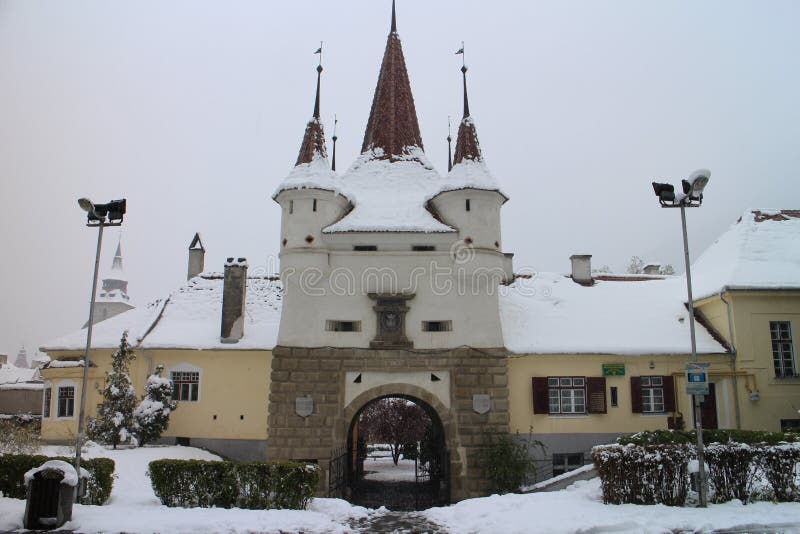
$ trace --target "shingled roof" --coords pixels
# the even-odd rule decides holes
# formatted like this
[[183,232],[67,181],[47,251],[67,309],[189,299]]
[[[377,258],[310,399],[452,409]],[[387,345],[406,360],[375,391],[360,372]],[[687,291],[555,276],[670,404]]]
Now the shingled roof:
[[396,27],[396,16],[393,2],[392,11],[392,26],[388,38],[362,146],[362,153],[375,151],[378,158],[392,160],[409,156],[409,147],[423,148],[417,116],[401,43]]

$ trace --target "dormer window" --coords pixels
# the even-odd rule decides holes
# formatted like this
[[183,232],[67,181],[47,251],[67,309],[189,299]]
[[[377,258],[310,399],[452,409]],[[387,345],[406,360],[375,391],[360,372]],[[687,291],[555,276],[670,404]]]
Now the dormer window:
[[471,203],[470,199],[466,199],[465,204],[466,211],[471,211]]

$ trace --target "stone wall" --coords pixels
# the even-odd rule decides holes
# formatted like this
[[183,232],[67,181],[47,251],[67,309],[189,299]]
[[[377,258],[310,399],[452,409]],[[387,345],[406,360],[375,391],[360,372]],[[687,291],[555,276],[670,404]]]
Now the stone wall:
[[[276,347],[273,352],[269,414],[268,456],[270,460],[316,460],[323,470],[319,495],[327,494],[328,464],[333,449],[346,447],[352,420],[366,404],[377,398],[392,395],[409,396],[423,401],[436,411],[442,422],[447,446],[451,454],[451,495],[453,501],[487,494],[487,483],[476,458],[476,453],[490,435],[509,430],[506,349],[481,349],[463,348],[441,351]],[[348,379],[361,375],[380,378],[375,386],[361,392],[349,401],[346,394]],[[313,413],[306,417],[296,415],[296,398],[308,396],[313,400]],[[489,394],[491,407],[487,413],[480,414],[473,410],[474,394]],[[408,376],[427,376],[438,373],[450,381],[444,389],[436,376],[437,385],[426,385],[422,380],[410,380]]]

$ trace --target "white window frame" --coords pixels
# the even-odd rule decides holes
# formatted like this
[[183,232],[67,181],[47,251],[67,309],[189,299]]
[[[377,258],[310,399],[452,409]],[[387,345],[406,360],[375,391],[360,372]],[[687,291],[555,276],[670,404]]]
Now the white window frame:
[[[52,410],[52,383],[46,382],[43,388],[43,394],[42,419],[48,419],[52,418],[53,411]],[[48,400],[48,392],[50,397]]]
[[665,413],[665,404],[663,376],[640,376],[642,411],[643,414],[661,414]]
[[[548,412],[552,415],[585,415],[587,411],[586,377],[579,377],[548,376]],[[578,408],[580,404],[581,409]]]
[[[74,420],[77,416],[77,405],[80,401],[80,394],[82,394],[76,382],[69,380],[59,381],[55,386],[55,420]],[[74,392],[72,408],[72,415],[66,416],[60,416],[60,390],[63,388],[69,388],[73,388]],[[51,419],[53,414],[51,409]]]
[[173,400],[183,403],[196,403],[202,401],[202,393],[203,373],[202,368],[198,367],[186,362],[182,362],[174,366],[173,366],[168,369],[168,378],[172,381],[172,372],[194,372],[198,373],[197,392],[197,400],[181,400],[177,398],[173,398]]
[[[770,345],[773,363],[773,369],[776,378],[792,378],[798,376],[798,371],[797,362],[795,357],[793,333],[791,321],[769,321],[770,331]],[[781,328],[785,324],[788,328],[788,340],[780,336]],[[787,370],[786,367],[787,360],[784,348],[784,345],[788,345],[788,363],[791,368]],[[776,325],[779,337],[776,340],[773,336],[774,330],[772,325]],[[776,351],[779,358],[776,363]],[[773,347],[778,346],[777,350]]]

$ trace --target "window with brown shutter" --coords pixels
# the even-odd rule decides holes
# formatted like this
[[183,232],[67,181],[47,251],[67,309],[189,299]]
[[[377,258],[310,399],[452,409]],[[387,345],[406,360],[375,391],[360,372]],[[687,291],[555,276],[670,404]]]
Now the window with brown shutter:
[[606,404],[606,384],[605,377],[586,377],[587,397],[587,411],[591,414],[603,414],[607,413]]
[[547,377],[532,377],[533,408],[534,414],[549,414],[549,400],[548,381]]
[[664,401],[664,408],[665,412],[673,412],[676,410],[675,393],[674,379],[671,375],[662,377],[663,381]]
[[642,413],[642,398],[641,381],[640,377],[631,376],[631,395],[632,413]]

